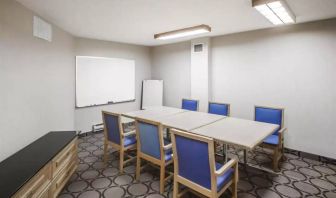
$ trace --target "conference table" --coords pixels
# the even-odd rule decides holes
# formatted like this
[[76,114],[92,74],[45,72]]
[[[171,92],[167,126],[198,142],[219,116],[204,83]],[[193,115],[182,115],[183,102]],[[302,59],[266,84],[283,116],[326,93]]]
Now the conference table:
[[[135,119],[139,118],[159,122],[166,128],[173,128],[208,137],[212,138],[216,141],[220,142],[226,145],[234,145],[247,150],[252,150],[261,143],[267,137],[276,131],[280,126],[278,125],[231,117],[228,117],[209,113],[192,111],[170,107],[159,106],[157,107],[149,107],[143,110],[124,113],[121,115],[130,118]],[[227,149],[225,149],[225,160],[227,160]]]

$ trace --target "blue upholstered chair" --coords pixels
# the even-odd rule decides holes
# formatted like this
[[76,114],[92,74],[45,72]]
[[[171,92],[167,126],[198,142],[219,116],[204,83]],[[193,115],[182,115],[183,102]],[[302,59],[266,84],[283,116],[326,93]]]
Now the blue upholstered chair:
[[136,132],[138,141],[137,152],[136,178],[138,180],[139,180],[141,168],[141,160],[143,159],[156,165],[160,166],[160,191],[161,195],[164,191],[165,182],[173,177],[173,174],[168,172],[169,177],[165,177],[166,173],[165,168],[173,162],[172,155],[172,144],[164,140],[163,135],[163,128],[161,124],[156,122],[151,121],[142,119],[136,119]]
[[[182,196],[189,188],[207,197],[218,197],[226,191],[231,186],[232,197],[237,197],[238,167],[238,163],[236,159],[232,159],[224,165],[215,162],[214,147],[214,143],[213,139],[174,129],[172,129],[173,156],[174,160],[174,177],[173,198]],[[187,188],[180,192],[179,185],[181,184]]]
[[[134,157],[128,156],[126,152],[132,149],[135,149],[137,140],[136,139],[136,134],[135,130],[125,133],[124,132],[121,122],[121,116],[120,114],[103,111],[102,113],[104,128],[104,162],[106,165],[108,158],[108,147],[110,146],[120,152],[120,164],[119,166],[120,172],[123,172],[124,163],[125,164],[129,162],[136,158]],[[128,159],[124,161],[124,156],[125,154],[128,158]]]
[[283,157],[284,149],[284,137],[283,133],[287,130],[284,127],[284,109],[267,107],[255,106],[255,110],[254,119],[256,121],[268,123],[275,124],[279,125],[279,127],[274,133],[263,140],[263,144],[260,146],[263,146],[271,149],[274,151],[273,162],[273,170],[278,172],[279,168],[279,160]]
[[208,113],[220,115],[226,116],[230,116],[230,104],[220,103],[213,102],[209,102],[208,109]]
[[198,108],[199,104],[198,106],[199,101],[198,100],[186,99],[182,99],[182,109],[193,111],[198,111]]
[[[208,113],[213,114],[221,115],[226,116],[230,116],[230,104],[222,103],[213,102],[209,102],[208,105]],[[227,145],[222,144],[215,142],[215,150],[216,154],[222,156],[224,159],[228,156],[225,156],[225,152],[227,149]],[[222,145],[222,153],[220,153],[216,152],[218,145]]]

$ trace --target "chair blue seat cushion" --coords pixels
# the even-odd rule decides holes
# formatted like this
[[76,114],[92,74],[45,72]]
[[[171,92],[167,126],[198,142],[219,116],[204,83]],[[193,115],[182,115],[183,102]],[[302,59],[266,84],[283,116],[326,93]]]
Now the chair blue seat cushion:
[[[233,176],[234,170],[235,169],[231,168],[229,169],[222,175],[218,177],[217,178],[217,191],[220,191],[225,185],[226,184],[230,181]],[[216,163],[216,170],[220,169],[223,165],[218,163]]]
[[166,151],[165,154],[165,161],[168,161],[172,159],[172,149],[170,149]]
[[132,145],[136,143],[136,136],[134,135],[130,135],[132,136],[126,136],[124,139],[124,147],[126,147]]
[[265,138],[263,142],[267,144],[276,145],[280,144],[279,143],[279,136],[277,135],[272,135],[268,136],[266,139]]

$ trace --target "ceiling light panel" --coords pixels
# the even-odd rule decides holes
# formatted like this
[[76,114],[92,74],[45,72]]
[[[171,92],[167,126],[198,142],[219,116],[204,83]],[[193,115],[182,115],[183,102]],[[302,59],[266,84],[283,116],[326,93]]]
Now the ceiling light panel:
[[205,25],[198,25],[200,26],[191,27],[178,30],[157,34],[153,35],[155,39],[164,40],[172,39],[189,36],[206,33],[211,32],[211,28],[209,26]]
[[253,0],[253,7],[257,10],[263,15],[271,22],[275,25],[279,25],[286,24],[295,23],[295,17],[288,6],[285,1],[279,0]]

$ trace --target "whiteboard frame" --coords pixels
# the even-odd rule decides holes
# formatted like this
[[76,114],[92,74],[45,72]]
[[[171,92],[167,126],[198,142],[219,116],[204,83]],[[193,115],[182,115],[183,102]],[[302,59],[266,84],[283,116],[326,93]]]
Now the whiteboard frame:
[[[109,102],[105,104],[97,104],[93,105],[83,106],[78,107],[77,104],[77,57],[92,58],[100,58],[109,59],[112,57],[108,57],[92,56],[85,56],[77,55],[79,56],[75,56],[75,109],[79,109],[93,107],[106,106],[104,105],[118,104],[122,103],[135,102],[136,100],[136,84],[133,86],[135,87],[134,92],[134,99],[130,100],[121,101],[117,102]],[[118,59],[130,60],[135,62],[135,60],[131,59],[113,57],[113,58]],[[136,72],[134,77],[136,78]],[[135,67],[134,69],[136,69]],[[136,82],[136,79],[135,80]]]

